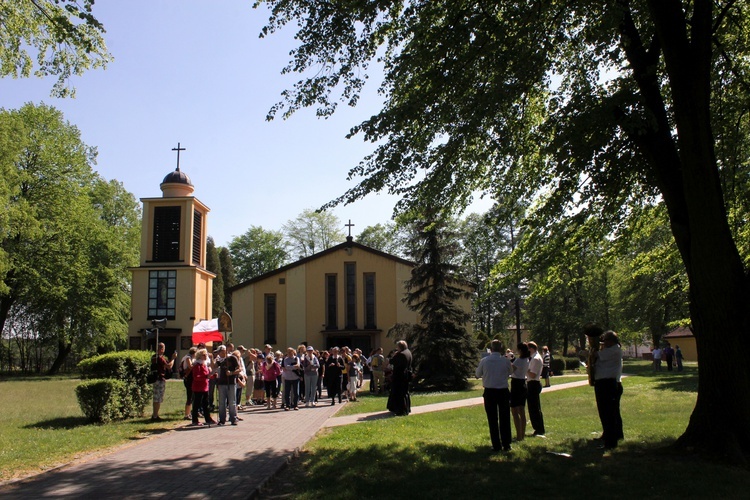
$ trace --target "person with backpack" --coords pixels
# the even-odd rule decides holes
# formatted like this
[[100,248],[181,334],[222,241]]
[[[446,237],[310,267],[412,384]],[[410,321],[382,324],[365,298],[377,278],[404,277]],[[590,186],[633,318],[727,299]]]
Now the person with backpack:
[[157,354],[152,357],[152,371],[156,372],[156,379],[153,385],[153,410],[151,420],[158,421],[162,420],[159,415],[160,407],[164,397],[166,385],[166,375],[171,372],[177,353],[173,353],[172,357],[168,362],[164,355],[165,347],[165,343],[159,343],[157,347]]
[[192,376],[192,367],[195,355],[198,350],[198,347],[191,347],[188,354],[183,357],[179,365],[178,372],[180,377],[183,381],[186,391],[185,415],[184,420],[192,420],[191,411],[193,401]]
[[238,423],[236,401],[236,379],[242,370],[239,363],[239,351],[228,352],[226,348],[221,350],[227,353],[225,357],[218,363],[218,369],[217,386],[219,393],[219,420],[218,425],[225,425],[228,411],[230,424],[234,426]]

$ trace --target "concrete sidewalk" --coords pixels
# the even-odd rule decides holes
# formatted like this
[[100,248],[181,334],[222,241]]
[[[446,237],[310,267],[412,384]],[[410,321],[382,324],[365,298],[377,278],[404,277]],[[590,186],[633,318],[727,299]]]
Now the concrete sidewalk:
[[[401,418],[388,411],[370,413],[349,415],[338,417],[331,417],[322,425],[325,427],[333,427],[389,418]],[[465,399],[420,406],[412,406],[411,415],[415,415],[430,412],[447,410],[483,404],[483,397],[476,397]],[[588,380],[583,380],[574,382],[559,384],[549,387],[543,388],[543,393],[551,392],[575,387],[588,386]]]
[[[359,423],[386,418],[399,418],[387,411],[334,417],[342,405],[331,406],[326,398],[318,406],[297,411],[269,410],[256,406],[238,414],[244,419],[236,426],[188,427],[188,422],[153,438],[141,440],[108,453],[94,454],[61,467],[23,480],[3,484],[0,496],[4,499],[54,498],[160,498],[164,497],[193,498],[252,498],[258,495],[262,487],[285,467],[298,450],[322,428]],[[412,415],[482,404],[483,398],[476,398],[412,407]],[[587,380],[546,387],[542,393],[587,385]]]

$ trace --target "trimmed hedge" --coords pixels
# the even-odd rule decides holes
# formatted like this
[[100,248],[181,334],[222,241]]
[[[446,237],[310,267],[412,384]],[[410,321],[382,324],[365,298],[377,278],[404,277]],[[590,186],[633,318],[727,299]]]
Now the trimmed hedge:
[[106,379],[95,379],[84,381],[76,387],[76,394],[82,411],[93,422],[105,423],[126,417],[131,410],[131,404],[127,384],[120,380],[110,378]]
[[[114,396],[114,390],[107,391],[102,388],[90,389],[94,391],[101,391],[110,398],[119,398],[120,416],[111,418],[128,418],[143,414],[144,410],[152,395],[152,386],[146,382],[146,378],[151,369],[151,360],[152,354],[148,351],[137,351],[129,350],[98,355],[81,361],[78,365],[82,378],[94,380],[101,383],[102,379],[111,380],[124,384],[125,390],[124,396]],[[89,415],[86,408],[101,408],[101,411],[109,412],[109,416],[113,415],[109,409],[104,406],[93,405],[87,399],[89,395],[84,395],[83,399],[79,394],[79,404],[83,412],[94,421],[105,422],[108,417],[104,415]]]
[[550,363],[550,369],[554,375],[562,375],[564,371],[565,367],[565,360],[555,357],[554,356]]
[[554,375],[562,375],[566,371],[580,371],[580,365],[579,358],[575,357],[563,357],[565,358],[554,357],[551,362],[550,367]]

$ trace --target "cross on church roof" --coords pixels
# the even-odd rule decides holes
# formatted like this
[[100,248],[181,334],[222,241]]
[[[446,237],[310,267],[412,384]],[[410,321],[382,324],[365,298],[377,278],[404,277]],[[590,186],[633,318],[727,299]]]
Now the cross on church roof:
[[181,149],[180,144],[178,141],[178,145],[177,148],[172,148],[172,151],[177,151],[177,164],[176,171],[179,171],[180,169],[179,165],[180,161],[180,151],[182,151],[186,150],[186,148],[182,148]]
[[347,225],[346,223],[345,226],[348,227],[348,237],[352,238],[351,237],[351,228],[356,225],[354,224],[352,224],[350,218]]

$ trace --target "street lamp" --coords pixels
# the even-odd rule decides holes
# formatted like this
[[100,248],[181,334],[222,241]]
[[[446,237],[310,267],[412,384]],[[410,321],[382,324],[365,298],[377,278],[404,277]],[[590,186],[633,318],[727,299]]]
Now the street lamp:
[[159,327],[164,328],[166,324],[167,320],[166,318],[161,318],[163,319],[155,319],[151,322],[156,331],[155,350],[158,355],[159,333]]

